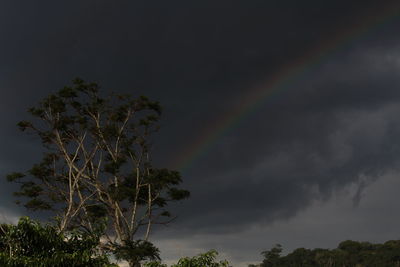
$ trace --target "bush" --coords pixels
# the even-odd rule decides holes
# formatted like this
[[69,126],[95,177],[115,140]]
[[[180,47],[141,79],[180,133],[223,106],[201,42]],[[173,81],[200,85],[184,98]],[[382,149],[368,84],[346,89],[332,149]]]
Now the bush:
[[[218,256],[218,252],[214,250],[211,250],[207,252],[191,258],[187,257],[181,258],[178,262],[178,263],[172,265],[171,267],[228,267],[229,263],[225,260],[217,262],[216,259],[217,254]],[[150,262],[146,264],[145,263],[145,267],[166,267],[168,266],[159,262]]]
[[27,217],[22,217],[16,225],[3,224],[0,228],[0,266],[17,267],[60,267],[64,266],[87,267],[105,267],[118,266],[110,263],[107,256],[99,254],[96,248],[99,243],[99,237],[92,234],[73,232],[66,236],[57,232],[55,228],[49,225],[43,226],[39,223],[32,220]]

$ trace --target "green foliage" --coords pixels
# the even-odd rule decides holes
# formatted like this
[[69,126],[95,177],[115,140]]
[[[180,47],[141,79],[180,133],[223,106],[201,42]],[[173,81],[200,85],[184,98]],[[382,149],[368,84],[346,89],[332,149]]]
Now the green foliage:
[[[374,244],[367,242],[358,242],[349,240],[340,243],[338,248],[330,250],[317,248],[312,250],[303,248],[299,248],[285,256],[280,256],[282,249],[280,245],[275,246],[270,250],[262,252],[264,259],[262,263],[256,266],[263,267],[320,267],[336,267],[349,266],[362,267],[391,266],[400,266],[400,240],[392,241],[388,241],[383,244]],[[248,265],[254,267],[257,265]]]
[[74,266],[109,267],[117,265],[110,264],[107,257],[99,255],[96,248],[99,242],[98,236],[75,232],[66,236],[57,232],[55,228],[49,225],[43,226],[37,222],[33,221],[26,217],[22,217],[19,221],[17,225],[1,225],[0,230],[0,266],[17,267],[33,267]]
[[278,244],[270,250],[269,251],[265,251],[261,253],[264,257],[263,264],[263,266],[277,266],[278,263],[280,259],[280,255],[282,251],[282,246],[279,244]]
[[[187,257],[182,258],[175,264],[171,265],[171,267],[227,267],[230,265],[229,264],[226,260],[216,261],[216,258],[218,254],[218,252],[214,250],[210,250],[210,251],[200,255],[192,257],[193,258]],[[167,265],[163,264],[160,262],[150,262],[143,265],[146,267],[167,267]]]
[[137,240],[133,241],[125,241],[123,245],[117,245],[113,252],[117,260],[126,260],[133,265],[140,262],[145,261],[155,261],[160,260],[159,251],[153,244],[147,241],[141,240]]

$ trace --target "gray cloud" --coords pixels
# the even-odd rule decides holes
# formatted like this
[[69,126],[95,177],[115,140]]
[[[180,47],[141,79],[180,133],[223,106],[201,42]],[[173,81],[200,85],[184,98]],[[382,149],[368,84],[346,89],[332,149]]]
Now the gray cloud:
[[[262,111],[266,115],[254,114],[250,122],[243,122],[228,136],[231,153],[226,155],[224,139],[211,150],[193,173],[198,180],[193,187],[200,188],[198,198],[194,197],[196,214],[190,214],[191,220],[208,228],[207,219],[201,220],[203,212],[216,212],[215,223],[210,227],[215,228],[221,216],[221,228],[230,229],[226,225],[243,224],[246,220],[250,222],[261,219],[273,220],[276,212],[281,216],[292,216],[319,194],[310,194],[310,190],[316,190],[326,196],[354,181],[360,181],[360,187],[364,187],[368,180],[373,180],[387,169],[396,168],[398,163],[399,145],[395,140],[399,133],[399,122],[396,116],[399,112],[397,87],[398,81],[394,81],[398,66],[386,66],[386,70],[378,73],[373,71],[380,62],[371,61],[366,67],[363,61],[357,62],[358,56],[354,56],[351,65],[348,59],[341,63],[326,69],[333,77],[328,78],[326,73],[318,71],[324,79],[315,83],[310,94],[307,84],[291,89],[303,91],[303,95],[295,91],[297,103],[282,100],[284,107],[267,107]],[[362,66],[365,74],[364,79],[351,75],[354,65]],[[369,82],[371,76],[382,83]],[[331,81],[336,81],[339,85],[331,87]],[[210,205],[204,205],[204,199],[209,199]],[[213,166],[212,173],[205,166]],[[384,82],[388,76],[391,84]],[[361,176],[370,177],[366,180],[360,179]],[[271,113],[278,110],[274,115],[270,120]],[[346,84],[341,84],[341,80],[347,80]],[[385,58],[376,56],[372,58]]]

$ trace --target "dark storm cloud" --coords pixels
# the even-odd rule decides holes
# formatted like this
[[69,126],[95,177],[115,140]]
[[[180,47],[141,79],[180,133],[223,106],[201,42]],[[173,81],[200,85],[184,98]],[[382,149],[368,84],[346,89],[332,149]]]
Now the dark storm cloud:
[[[193,172],[188,174],[197,177],[197,181],[193,187],[198,196],[194,195],[189,205],[197,212],[188,214],[186,219],[195,225],[195,227],[184,220],[183,224],[193,228],[205,228],[212,231],[230,231],[255,222],[287,218],[294,215],[316,198],[328,198],[334,192],[354,183],[358,184],[361,190],[354,195],[355,204],[360,201],[359,197],[366,185],[388,171],[398,168],[400,149],[400,143],[396,141],[400,133],[400,122],[398,118],[400,99],[398,73],[400,67],[397,47],[386,47],[385,51],[368,48],[353,51],[352,57],[345,54],[321,66],[291,88],[270,102],[266,99],[266,105],[244,121],[218,142],[200,162],[198,168],[193,168]],[[209,214],[213,219],[213,225],[208,224],[209,218],[203,214]],[[210,204],[204,206],[204,199],[208,199]]]
[[[114,90],[147,95],[162,102],[165,109],[162,132],[157,136],[155,157],[157,164],[164,165],[192,142],[219,114],[231,110],[256,85],[271,78],[276,71],[337,36],[356,23],[372,20],[380,10],[396,2],[368,1],[151,1],[69,1],[61,4],[50,1],[31,2],[3,1],[0,5],[0,90],[0,120],[2,127],[0,134],[0,174],[29,167],[40,155],[40,145],[16,130],[15,123],[26,117],[25,110],[45,96],[69,83],[76,76],[99,83],[108,92]],[[290,218],[305,208],[315,199],[328,199],[335,192],[355,183],[362,189],[381,174],[398,167],[400,123],[397,118],[400,95],[398,73],[400,69],[399,38],[397,32],[400,21],[393,19],[344,45],[290,84],[288,88],[271,98],[222,137],[184,174],[185,184],[192,192],[192,198],[177,208],[181,233],[237,231],[254,222],[270,222],[284,218]],[[1,192],[4,209],[12,210],[10,185],[2,182]],[[362,190],[355,194],[355,202],[360,201]]]

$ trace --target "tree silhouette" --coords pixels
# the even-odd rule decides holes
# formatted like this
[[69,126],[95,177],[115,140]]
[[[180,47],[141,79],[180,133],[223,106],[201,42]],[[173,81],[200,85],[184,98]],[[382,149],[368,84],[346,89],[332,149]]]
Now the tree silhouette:
[[[29,113],[37,120],[33,121],[21,121],[18,125],[21,130],[36,134],[41,139],[45,152],[42,160],[25,173],[13,173],[7,176],[8,180],[19,183],[21,188],[15,195],[22,198],[25,207],[32,210],[49,210],[54,212],[59,231],[63,232],[78,228],[90,232],[104,230],[102,249],[118,252],[133,266],[139,261],[137,257],[129,258],[126,249],[138,250],[148,246],[149,235],[154,224],[166,224],[172,220],[171,214],[167,209],[167,204],[172,201],[176,201],[189,197],[189,192],[178,187],[181,182],[180,173],[171,170],[154,168],[151,162],[151,146],[152,136],[159,128],[157,124],[161,114],[161,108],[158,102],[151,101],[143,96],[136,98],[126,95],[112,94],[103,98],[99,93],[99,86],[95,83],[87,83],[80,79],[76,79],[71,87],[65,87],[55,94],[51,94],[34,107],[29,109]],[[156,250],[146,250],[151,253]],[[142,255],[146,258],[152,255]]]

